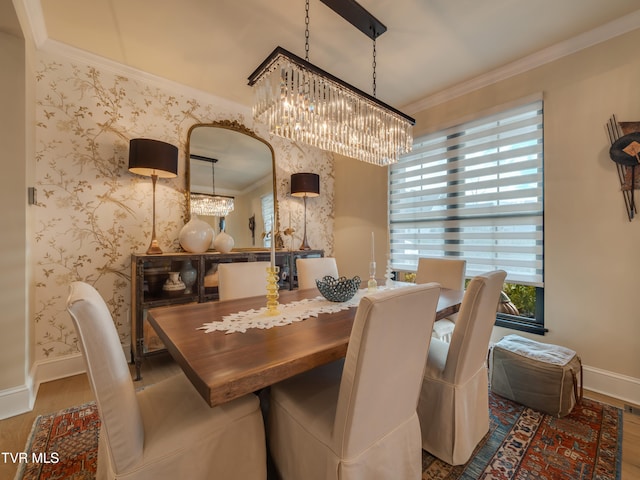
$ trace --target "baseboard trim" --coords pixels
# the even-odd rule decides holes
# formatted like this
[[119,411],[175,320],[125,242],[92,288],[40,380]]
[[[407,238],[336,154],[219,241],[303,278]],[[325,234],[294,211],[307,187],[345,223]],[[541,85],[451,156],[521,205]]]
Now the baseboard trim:
[[35,402],[35,393],[34,395],[32,385],[26,384],[21,386],[0,391],[0,420],[2,420],[31,411]]
[[[584,376],[584,388],[599,393],[613,397],[623,401],[632,403],[640,406],[640,379],[593,367],[584,364],[583,368]],[[34,366],[35,375],[32,375],[34,388],[33,397],[35,399],[40,384],[46,382],[86,372],[83,355],[79,353],[60,358],[37,362]],[[5,411],[0,407],[0,412]]]
[[[73,354],[62,357],[37,361],[34,365],[32,376],[34,382],[36,394],[40,384],[59,379],[75,375],[81,374],[86,372],[86,368],[84,359],[82,353],[78,352]],[[130,355],[130,345],[123,345],[123,352],[128,362]]]
[[585,389],[621,400],[625,402],[640,405],[640,379],[584,365],[583,368],[584,380],[583,384]]
[[40,384],[51,381],[83,373],[86,371],[84,360],[81,353],[76,353],[67,356],[38,361],[34,365],[34,375],[33,375],[36,394]]
[[[58,379],[80,374],[86,371],[83,357],[79,352],[65,357],[36,362],[33,367],[27,384],[13,388],[0,391],[0,420],[24,413],[32,410],[40,384]],[[631,404],[640,405],[640,379],[584,365],[583,369],[584,377],[584,388],[591,391],[612,397]]]
[[[32,366],[31,370],[26,383],[20,386],[4,390],[0,390],[0,420],[12,417],[33,410],[36,398],[41,384],[51,381],[84,373],[86,370],[84,359],[81,353],[76,353],[67,356],[36,361]],[[128,353],[129,346],[127,346],[122,348],[126,358],[130,357]]]

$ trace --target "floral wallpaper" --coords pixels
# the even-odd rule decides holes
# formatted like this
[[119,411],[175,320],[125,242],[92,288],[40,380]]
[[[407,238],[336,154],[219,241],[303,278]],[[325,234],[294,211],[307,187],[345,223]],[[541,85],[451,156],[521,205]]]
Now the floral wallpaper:
[[151,138],[174,144],[179,147],[179,176],[174,179],[158,179],[156,193],[156,230],[158,241],[165,252],[179,251],[178,234],[185,222],[186,210],[184,149],[189,126],[223,120],[235,120],[249,127],[272,144],[276,158],[277,192],[281,231],[291,225],[295,230],[294,239],[284,236],[286,247],[299,245],[302,232],[302,201],[288,195],[291,172],[310,171],[321,175],[321,196],[307,202],[307,236],[312,248],[322,248],[328,256],[333,252],[333,157],[328,153],[276,137],[270,137],[262,125],[254,125],[249,109],[212,96],[174,87],[168,82],[153,83],[147,76],[122,69],[123,75],[109,68],[79,62],[51,52],[39,52],[39,67],[36,73],[36,149],[37,227],[33,245],[36,287],[35,344],[36,360],[65,356],[78,351],[76,334],[66,309],[69,282],[83,280],[95,286],[107,302],[123,344],[128,349],[130,342],[130,254],[145,252],[151,239],[152,215],[152,179],[128,172],[128,147],[130,138]]

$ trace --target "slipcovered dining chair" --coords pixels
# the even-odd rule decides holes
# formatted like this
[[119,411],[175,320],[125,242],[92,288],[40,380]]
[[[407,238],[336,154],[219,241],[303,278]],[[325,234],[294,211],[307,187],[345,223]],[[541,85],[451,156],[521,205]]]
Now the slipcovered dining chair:
[[435,284],[394,289],[363,297],[358,306],[345,359],[328,364],[271,386],[268,434],[271,455],[282,480],[420,479],[422,469],[419,425],[416,409],[440,288]]
[[450,344],[432,337],[417,410],[421,426],[423,449],[453,466],[466,463],[479,442],[489,430],[488,375],[486,360],[500,294],[506,274],[503,270],[496,270],[473,278],[467,287],[461,306]]
[[301,289],[317,288],[315,280],[320,279],[328,275],[337,278],[338,276],[338,270],[335,258],[331,257],[323,257],[319,258],[296,258],[296,268],[298,280],[298,287]]
[[267,269],[270,265],[270,262],[234,262],[230,263],[220,263],[218,267],[218,291],[220,300],[227,300],[261,295],[264,296],[267,292]]
[[[436,282],[440,284],[441,288],[445,288],[464,291],[464,287],[466,268],[466,260],[462,259],[429,257],[423,257],[418,259],[418,267],[416,273],[415,282],[419,284],[432,282]],[[457,313],[448,317],[435,322],[432,336],[437,339],[449,342],[454,329]]]
[[184,374],[178,374],[136,392],[118,334],[107,306],[95,288],[85,282],[72,282],[67,307],[78,335],[80,348],[84,357],[90,384],[95,396],[101,422],[97,466],[97,479],[198,479],[219,478],[245,480],[266,478],[266,451],[263,421],[258,399],[255,395],[248,395],[213,408],[208,405],[191,384]]

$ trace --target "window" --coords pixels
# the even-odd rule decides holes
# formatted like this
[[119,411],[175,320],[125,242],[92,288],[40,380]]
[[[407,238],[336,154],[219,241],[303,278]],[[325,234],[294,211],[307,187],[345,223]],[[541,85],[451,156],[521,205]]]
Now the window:
[[389,176],[390,187],[389,208],[392,267],[396,270],[415,270],[420,256],[447,257],[461,257],[467,259],[467,276],[471,277],[491,270],[500,269],[507,271],[506,291],[518,292],[513,296],[526,298],[529,304],[534,296],[535,312],[499,315],[497,324],[537,333],[543,333],[543,157],[543,104],[541,98],[415,139],[412,152],[401,157],[398,163],[391,166]]

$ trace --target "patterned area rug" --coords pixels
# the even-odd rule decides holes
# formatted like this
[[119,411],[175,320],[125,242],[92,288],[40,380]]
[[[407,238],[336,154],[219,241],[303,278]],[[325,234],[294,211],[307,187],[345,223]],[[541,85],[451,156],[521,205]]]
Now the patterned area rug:
[[490,431],[478,446],[467,464],[454,467],[443,462],[423,451],[423,479],[490,479],[503,480],[510,479],[563,480],[589,479],[606,480],[620,480],[622,452],[622,410],[586,398],[568,415],[562,418],[552,417],[490,393]]
[[[490,393],[491,428],[466,465],[453,467],[423,452],[423,480],[432,479],[464,480],[477,479],[507,479],[574,480],[578,479],[619,480],[621,468],[622,430],[622,410],[587,399],[569,415],[560,419],[543,414]],[[98,437],[100,422],[94,402],[36,418],[25,450],[32,461],[21,464],[15,480],[95,479]]]
[[95,403],[91,402],[83,405],[62,410],[51,414],[38,416],[34,422],[31,433],[24,451],[28,453],[28,462],[20,463],[15,479],[34,480],[56,480],[60,479],[77,480],[87,480],[95,478],[97,462],[98,436],[100,425],[100,421]]

